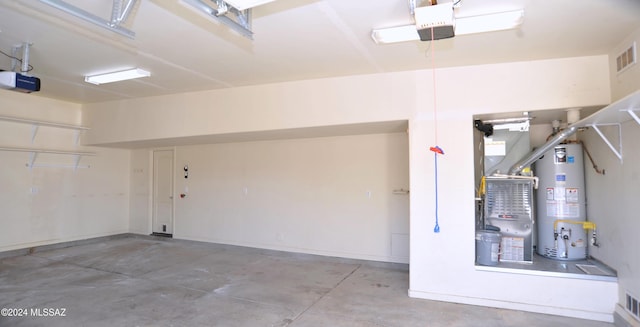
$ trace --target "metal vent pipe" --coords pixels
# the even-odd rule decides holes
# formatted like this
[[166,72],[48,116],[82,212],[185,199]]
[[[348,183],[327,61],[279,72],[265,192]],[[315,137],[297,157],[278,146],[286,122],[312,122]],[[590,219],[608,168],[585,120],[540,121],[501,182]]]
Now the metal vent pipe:
[[512,166],[508,173],[511,175],[515,175],[519,174],[522,170],[530,165],[541,157],[550,149],[559,144],[567,138],[576,133],[580,129],[575,126],[571,126],[555,135],[552,139],[532,152],[531,154],[524,158],[519,162]]

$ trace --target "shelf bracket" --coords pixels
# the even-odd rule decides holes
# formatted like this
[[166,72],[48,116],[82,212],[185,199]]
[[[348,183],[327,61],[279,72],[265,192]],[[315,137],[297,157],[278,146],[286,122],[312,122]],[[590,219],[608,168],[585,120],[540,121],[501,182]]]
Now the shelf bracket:
[[607,145],[620,161],[622,163],[623,159],[622,154],[622,135],[621,128],[620,124],[607,124],[605,125],[610,125],[617,126],[618,128],[618,139],[619,141],[618,148],[615,147],[602,132],[598,127],[598,125],[594,124],[590,125],[598,134],[601,138]]
[[31,135],[31,142],[32,144],[36,141],[35,140],[39,127],[39,125],[34,124],[33,126],[32,124]]
[[80,155],[74,155],[74,164],[73,171],[76,172],[79,166],[79,164],[81,157]]
[[633,109],[629,109],[627,110],[626,110],[631,117],[640,125],[640,117],[635,113]]
[[28,167],[30,171],[33,169],[34,163],[37,157],[38,153],[36,152],[30,152],[29,156],[29,160]]
[[75,130],[74,133],[74,145],[76,145],[76,147],[79,143],[80,135],[81,131],[79,130]]

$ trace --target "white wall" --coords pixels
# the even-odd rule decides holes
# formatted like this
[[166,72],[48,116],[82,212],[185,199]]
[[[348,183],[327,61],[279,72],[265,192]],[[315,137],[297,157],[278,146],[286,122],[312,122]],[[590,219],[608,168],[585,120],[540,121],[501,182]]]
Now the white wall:
[[[406,133],[395,133],[236,143],[176,147],[176,193],[186,193],[186,198],[176,200],[174,237],[179,238],[256,247],[380,261],[408,262],[409,204],[408,195],[392,195],[394,189],[409,189],[408,152],[408,141]],[[182,167],[189,165],[189,178],[184,180]],[[392,235],[396,241],[392,245]]]
[[129,222],[130,232],[140,234],[151,234],[151,209],[152,193],[151,189],[152,185],[152,154],[149,150],[143,149],[131,150],[130,169],[130,191]]
[[348,77],[244,87],[102,103],[85,105],[83,120],[93,128],[85,140],[85,144],[106,144],[122,142],[232,133],[237,133],[384,121],[406,120],[415,108],[416,92],[428,92],[414,88],[415,72]]
[[[596,57],[486,66],[470,68],[451,68],[438,73],[440,95],[438,141],[445,152],[439,162],[439,179],[442,186],[439,192],[440,233],[434,233],[433,154],[423,149],[435,143],[434,126],[427,109],[410,123],[411,223],[410,294],[415,297],[475,304],[480,304],[611,321],[618,287],[613,283],[600,283],[527,275],[514,275],[477,271],[474,267],[474,212],[473,153],[472,114],[520,110],[529,111],[537,109],[567,108],[609,103],[607,56]],[[429,76],[425,76],[424,81],[419,81],[424,89],[430,88]]]
[[[437,70],[436,80],[438,120],[434,125],[432,71],[427,70],[276,84],[91,105],[87,105],[84,119],[94,127],[88,142],[100,144],[203,135],[393,120],[409,119],[410,185],[410,295],[416,297],[502,307],[604,320],[611,320],[617,296],[617,283],[609,283],[526,275],[514,275],[475,270],[473,156],[472,118],[474,114],[582,107],[611,103],[607,55],[577,58],[442,69]],[[434,167],[433,153],[428,150],[433,145],[440,145],[446,151],[439,164],[440,233],[433,232],[435,218]]]
[[[612,96],[613,101],[618,100],[631,93],[640,89],[640,54],[637,53],[640,51],[640,28],[626,38],[616,47],[610,51],[609,56],[610,78],[611,82]],[[636,43],[636,64],[630,66],[625,70],[618,74],[616,70],[616,58],[635,41]]]
[[[33,143],[31,141],[32,125],[0,121],[0,147],[38,148],[77,151],[92,151],[98,154],[94,157],[82,157],[80,166],[91,165],[89,169],[55,168],[34,168],[30,171],[25,165],[29,160],[29,153],[0,151],[0,206],[2,210],[0,224],[0,251],[16,249],[128,232],[128,169],[129,151],[125,150],[87,148],[75,145],[73,130],[41,126]],[[79,105],[2,90],[0,94],[0,115],[69,124],[80,124],[81,110]],[[58,164],[69,165],[74,163],[73,156],[38,154],[35,164]]]
[[[598,166],[607,170],[604,176],[596,174],[590,169],[586,168],[586,174],[588,210],[588,218],[597,223],[601,246],[592,250],[591,254],[617,270],[619,278],[618,312],[631,323],[640,324],[624,312],[625,292],[629,292],[638,299],[640,294],[640,257],[629,249],[640,249],[640,239],[637,234],[640,227],[638,194],[640,194],[640,151],[637,142],[640,138],[640,126],[634,121],[627,121],[621,125],[623,162],[619,161],[595,132],[590,130],[582,134],[582,138],[592,152],[597,154],[596,159]],[[630,35],[609,53],[609,60],[612,95],[614,101],[640,89],[640,63],[631,66],[620,74],[616,72],[616,57],[634,41],[640,48],[640,29]],[[603,127],[602,129],[614,144],[618,145],[618,129],[614,127]],[[640,61],[638,54],[636,60]]]
[[[640,152],[637,143],[640,138],[640,126],[634,121],[629,121],[622,124],[622,140],[623,162],[620,162],[593,129],[581,134],[581,137],[601,169],[605,169],[605,175],[596,174],[589,166],[585,167],[586,176],[588,219],[596,223],[600,247],[591,247],[590,254],[618,271],[619,291],[618,302],[624,305],[626,291],[638,298],[640,294],[640,259],[635,249],[640,249],[640,238],[638,237],[640,204],[637,197],[640,193]],[[602,127],[603,132],[617,145],[618,141],[618,129],[614,127]]]
[[[175,201],[174,238],[185,239],[380,261],[408,263],[409,205],[408,195],[393,195],[392,190],[409,189],[408,152],[408,138],[406,133],[392,133],[235,143],[183,146],[175,148]],[[132,233],[147,234],[151,232],[150,206],[151,162],[151,149],[139,149],[132,152],[131,215],[130,224]],[[189,178],[184,180],[182,168],[189,165]],[[180,193],[188,194],[185,198],[179,198]]]

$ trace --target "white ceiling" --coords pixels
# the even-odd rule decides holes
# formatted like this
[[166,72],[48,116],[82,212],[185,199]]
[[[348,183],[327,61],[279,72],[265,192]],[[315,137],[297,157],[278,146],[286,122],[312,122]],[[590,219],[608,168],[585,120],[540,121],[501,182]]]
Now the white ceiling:
[[[9,53],[14,46],[26,42],[32,43],[30,61],[33,68],[32,74],[42,79],[42,90],[34,95],[55,98],[78,103],[87,103],[247,85],[360,74],[368,74],[432,68],[430,44],[435,48],[434,62],[437,67],[458,66],[605,54],[640,26],[640,0],[463,0],[462,12],[488,12],[518,8],[526,10],[524,22],[520,29],[456,37],[434,42],[410,42],[386,45],[376,45],[370,37],[371,29],[412,23],[407,0],[279,0],[253,9],[253,24],[254,40],[248,40],[218,23],[198,15],[175,0],[140,0],[125,25],[137,34],[133,40],[91,24],[34,0],[1,0],[0,5],[0,50]],[[151,71],[151,77],[130,81],[96,86],[84,82],[84,75],[133,67],[139,67]],[[67,0],[68,3],[108,20],[111,14],[112,1]],[[10,70],[11,60],[1,55],[0,69]]]

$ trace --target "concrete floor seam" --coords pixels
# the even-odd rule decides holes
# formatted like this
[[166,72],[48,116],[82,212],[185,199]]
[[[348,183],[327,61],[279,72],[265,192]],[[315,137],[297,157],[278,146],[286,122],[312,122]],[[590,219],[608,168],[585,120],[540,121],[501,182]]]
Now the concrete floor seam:
[[354,274],[357,270],[361,268],[361,265],[357,265],[353,270],[342,279],[338,282],[327,292],[323,294],[310,305],[292,319],[290,323],[285,326],[287,326],[292,323],[294,323],[297,319],[303,315],[309,310],[312,308],[319,302],[338,287],[346,280]]

